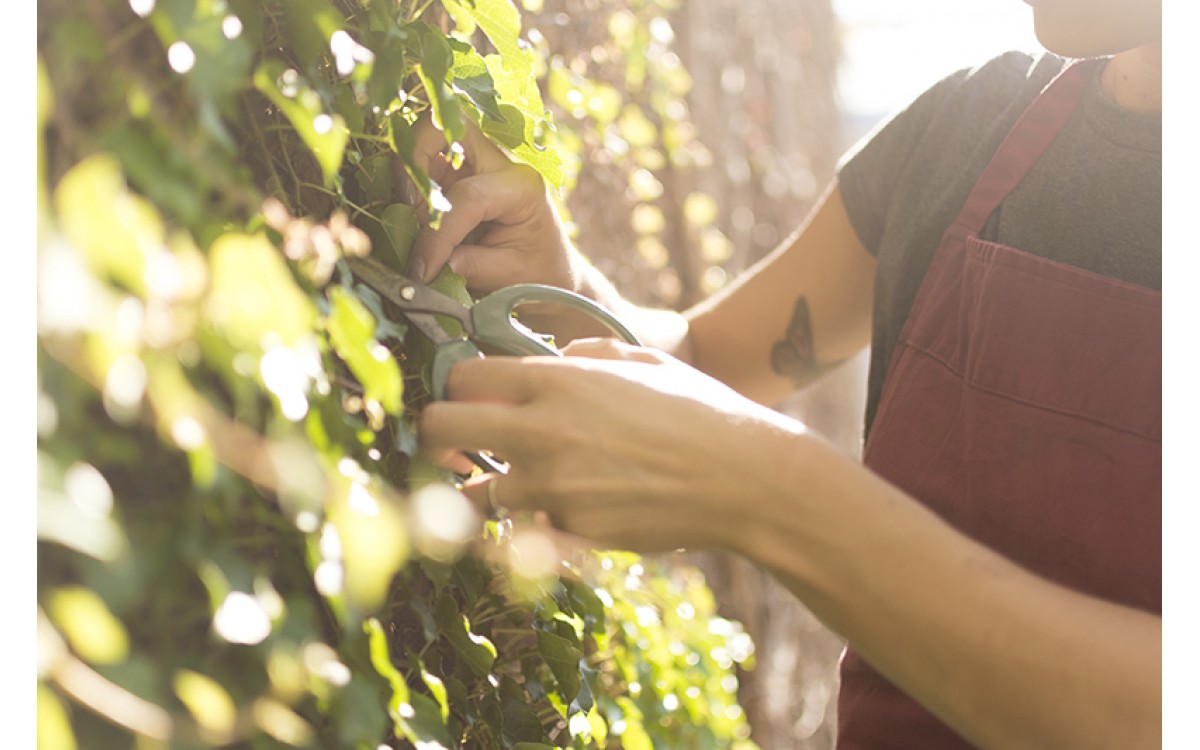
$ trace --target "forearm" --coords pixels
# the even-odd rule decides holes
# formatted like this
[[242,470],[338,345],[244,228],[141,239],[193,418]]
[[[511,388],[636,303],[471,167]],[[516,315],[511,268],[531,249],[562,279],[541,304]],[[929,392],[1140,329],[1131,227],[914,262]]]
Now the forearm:
[[984,747],[1152,747],[1161,744],[1161,620],[1155,616],[1084,596],[1038,578],[953,530],[928,510],[809,434],[779,440],[774,485],[747,514],[747,522],[730,545],[775,574],[877,669],[970,740]]

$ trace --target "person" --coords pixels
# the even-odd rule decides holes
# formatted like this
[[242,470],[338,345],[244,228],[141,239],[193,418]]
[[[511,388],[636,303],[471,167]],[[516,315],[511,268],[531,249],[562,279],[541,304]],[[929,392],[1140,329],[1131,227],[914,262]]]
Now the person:
[[[481,291],[525,280],[577,290],[614,308],[654,346],[636,347],[595,336],[583,321],[538,311],[565,346],[563,358],[492,358],[460,363],[449,374],[448,399],[425,407],[418,426],[423,451],[442,464],[457,467],[461,450],[490,450],[510,463],[507,475],[478,474],[463,489],[474,502],[545,514],[554,528],[601,546],[644,551],[705,548],[732,550],[771,572],[849,644],[842,666],[838,743],[842,747],[1153,747],[1161,745],[1161,2],[1157,0],[1028,0],[1044,54],[1009,53],[943,79],[850,152],[818,206],[788,240],[719,294],[682,314],[637,308],[623,299],[570,242],[539,177],[473,133],[458,170],[439,157],[441,133],[423,133],[417,152],[454,207],[417,237],[409,273],[427,279],[448,263]],[[870,344],[871,355],[863,462],[852,460],[770,404]]]

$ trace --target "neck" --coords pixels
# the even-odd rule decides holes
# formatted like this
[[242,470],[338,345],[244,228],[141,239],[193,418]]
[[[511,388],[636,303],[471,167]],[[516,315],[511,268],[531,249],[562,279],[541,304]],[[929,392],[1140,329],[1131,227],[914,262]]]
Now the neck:
[[1120,106],[1130,110],[1146,112],[1162,112],[1162,43],[1159,41],[1116,54],[1106,66],[1101,77],[1101,84],[1105,94]]

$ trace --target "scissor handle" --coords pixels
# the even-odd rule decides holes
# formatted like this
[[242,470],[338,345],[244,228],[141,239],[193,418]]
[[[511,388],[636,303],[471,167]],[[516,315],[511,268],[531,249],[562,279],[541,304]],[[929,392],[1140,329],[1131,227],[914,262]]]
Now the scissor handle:
[[520,325],[513,317],[514,310],[523,304],[536,303],[548,303],[559,304],[586,314],[601,323],[613,333],[628,343],[640,345],[637,336],[606,308],[583,296],[557,287],[539,284],[518,284],[497,290],[478,301],[471,309],[471,314],[475,340],[517,356],[536,355],[560,355],[559,351],[536,333]]

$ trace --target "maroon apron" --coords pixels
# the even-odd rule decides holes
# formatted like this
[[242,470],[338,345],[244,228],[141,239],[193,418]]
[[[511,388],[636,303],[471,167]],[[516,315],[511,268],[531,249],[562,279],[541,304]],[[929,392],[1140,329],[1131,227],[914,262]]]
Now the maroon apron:
[[[922,282],[894,354],[864,456],[867,467],[931,508],[955,528],[1044,578],[1097,597],[1157,613],[1161,613],[1161,294],[1157,292],[978,238],[988,218],[1034,164],[1074,112],[1099,60],[1070,65],[1036,98],[1004,140],[943,239]],[[843,657],[839,718],[839,748],[968,747],[967,743],[871,668],[852,650]]]

